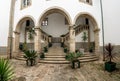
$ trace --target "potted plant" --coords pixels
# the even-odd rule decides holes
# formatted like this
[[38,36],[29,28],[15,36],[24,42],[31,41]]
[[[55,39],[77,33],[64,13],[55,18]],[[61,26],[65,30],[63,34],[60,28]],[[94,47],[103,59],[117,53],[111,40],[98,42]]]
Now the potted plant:
[[45,48],[44,46],[44,52],[47,53],[48,51],[47,45]]
[[111,43],[110,43],[106,45],[105,48],[106,54],[105,52],[106,56],[105,69],[106,70],[109,72],[111,72],[115,70],[116,68],[116,63],[112,62],[113,56],[114,58],[115,53],[113,53],[114,47]]
[[37,52],[33,50],[26,50],[28,51],[24,51],[24,55],[25,53],[24,58],[26,58],[26,63],[29,67],[29,64],[31,66],[35,65],[36,61],[37,54],[36,56]]
[[51,47],[52,47],[52,43],[49,43],[48,46]]
[[94,49],[94,46],[92,45],[90,45],[89,50],[90,53],[93,53]]
[[40,58],[43,59],[45,58],[45,54],[43,52],[40,54]]
[[[73,52],[66,55],[66,60],[70,61],[71,65],[71,66],[73,69],[77,67],[80,68],[80,60],[79,62],[78,57],[79,57],[83,54],[80,52],[75,52],[77,53]],[[76,67],[76,65],[77,65],[77,66]]]
[[6,60],[2,58],[0,58],[0,81],[8,81],[12,79],[13,77],[14,72],[13,74],[13,68],[11,68],[11,66],[9,62],[9,60]]
[[65,46],[64,51],[65,54],[66,52],[67,54],[68,50]]

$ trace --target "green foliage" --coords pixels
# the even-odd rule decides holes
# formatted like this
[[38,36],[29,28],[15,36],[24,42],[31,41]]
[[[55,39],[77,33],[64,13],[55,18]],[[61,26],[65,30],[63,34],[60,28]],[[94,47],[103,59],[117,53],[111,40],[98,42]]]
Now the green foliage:
[[28,50],[23,52],[25,53],[24,58],[26,58],[27,65],[29,65],[29,61],[31,66],[35,64],[35,60],[37,56],[37,52],[33,50]]
[[52,47],[52,43],[49,43],[49,47]]
[[76,59],[82,55],[82,54],[83,53],[79,52],[74,53],[76,52],[72,52],[66,55],[66,60],[71,61],[71,62],[75,60],[78,60]]
[[43,58],[41,59],[45,58],[45,54],[43,53],[41,53],[40,58]]
[[68,51],[68,49],[66,48],[64,48],[64,53],[67,53]]
[[27,43],[23,43],[19,45],[19,49],[22,51],[24,51],[28,49],[27,47]]
[[31,27],[28,29],[28,38],[29,40],[33,40],[34,38],[35,33],[36,34],[34,29]]
[[111,43],[110,43],[106,45],[105,48],[106,54],[105,52],[106,56],[106,60],[111,63],[113,61],[111,61],[115,55],[115,53],[113,53],[114,47]]
[[90,45],[89,49],[90,50],[88,51],[92,53],[94,49],[94,46],[92,45]]
[[48,50],[47,46],[45,47],[44,48],[44,52],[48,52]]
[[13,69],[12,69],[10,64],[9,61],[2,58],[0,58],[0,81],[7,81],[12,79],[13,75]]
[[87,41],[88,37],[86,32],[83,32],[82,39],[82,41],[85,41],[83,42]]

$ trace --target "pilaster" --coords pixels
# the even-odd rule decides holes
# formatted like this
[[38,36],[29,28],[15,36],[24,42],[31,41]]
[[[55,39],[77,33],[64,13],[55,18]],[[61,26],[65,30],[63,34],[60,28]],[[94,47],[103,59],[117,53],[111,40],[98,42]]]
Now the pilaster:
[[69,48],[70,52],[75,52],[75,33],[74,26],[70,26],[69,29]]
[[35,33],[36,33],[34,41],[34,45],[35,49],[34,47],[35,51],[37,51],[37,53],[40,53],[41,51],[41,31],[40,26],[36,26],[35,29]]

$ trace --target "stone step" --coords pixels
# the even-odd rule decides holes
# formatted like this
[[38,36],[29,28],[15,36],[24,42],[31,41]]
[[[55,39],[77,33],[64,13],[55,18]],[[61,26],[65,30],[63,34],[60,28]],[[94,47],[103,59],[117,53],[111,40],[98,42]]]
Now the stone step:
[[[43,63],[52,64],[69,64],[71,62],[66,60],[67,61],[52,61],[40,60],[39,63]],[[97,61],[99,59],[97,58],[94,58],[90,59],[81,59],[80,61],[81,63],[86,62]]]
[[[64,56],[64,58],[54,58],[48,57],[50,58],[44,58],[44,60],[49,61],[62,61],[66,60]],[[95,56],[86,57],[82,56],[82,57],[77,58],[81,60],[83,59],[87,59],[98,58]]]

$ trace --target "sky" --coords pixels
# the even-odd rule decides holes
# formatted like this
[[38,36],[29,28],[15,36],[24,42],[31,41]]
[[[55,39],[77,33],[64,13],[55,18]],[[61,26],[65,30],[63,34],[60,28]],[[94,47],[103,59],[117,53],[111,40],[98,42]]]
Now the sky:
[[[1,0],[0,1],[0,11],[1,9],[0,15],[1,13],[0,18],[0,46],[6,46],[7,42],[6,44],[7,40],[8,39],[4,37],[7,37],[8,35],[8,28],[6,29],[5,27],[9,27],[9,17],[10,5],[10,1],[12,0],[5,0],[7,1]],[[5,32],[7,33],[4,33]],[[4,42],[3,40],[4,39]]]

